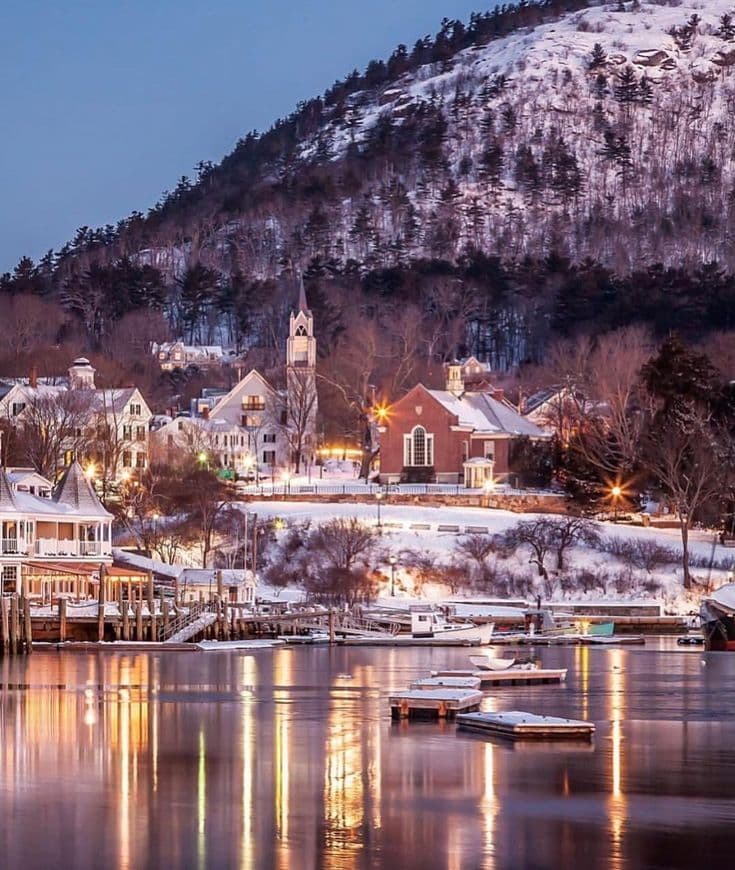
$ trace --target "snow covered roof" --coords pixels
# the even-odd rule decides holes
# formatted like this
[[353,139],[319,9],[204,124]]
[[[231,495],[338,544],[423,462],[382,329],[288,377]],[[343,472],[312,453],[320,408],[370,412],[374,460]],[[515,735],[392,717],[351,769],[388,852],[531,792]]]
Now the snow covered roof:
[[[208,586],[211,584],[214,589],[217,582],[217,570],[211,569],[202,569],[184,568],[180,576],[180,584],[192,586]],[[256,585],[252,572],[248,570],[244,571],[240,569],[223,569],[222,572],[224,585],[231,586],[244,584],[250,586]]]
[[137,568],[146,571],[151,571],[159,576],[166,577],[173,580],[179,577],[184,569],[182,566],[165,563],[142,555],[118,548],[113,547],[112,553],[114,561],[126,566]]
[[471,428],[476,434],[525,436],[537,438],[549,437],[539,427],[523,417],[506,404],[495,399],[487,392],[466,392],[459,396],[445,390],[428,390],[429,394],[447,410],[458,418],[459,425]]
[[85,475],[79,463],[75,460],[67,469],[56,488],[53,495],[53,501],[70,506],[77,513],[84,516],[97,516],[106,518],[112,516],[103,507],[90,482]]
[[15,493],[11,482],[6,471],[0,468],[0,510],[12,510],[17,509],[17,502]]

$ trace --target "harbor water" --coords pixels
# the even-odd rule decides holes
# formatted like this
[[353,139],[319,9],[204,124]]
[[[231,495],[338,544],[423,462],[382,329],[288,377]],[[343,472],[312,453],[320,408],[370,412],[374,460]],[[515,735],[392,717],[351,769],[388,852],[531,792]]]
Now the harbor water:
[[299,868],[364,868],[473,870],[477,868],[671,868],[728,865],[735,850],[735,655],[676,647],[673,641],[653,639],[643,648],[548,648],[536,651],[544,667],[568,667],[566,684],[494,688],[485,693],[483,710],[521,710],[593,721],[598,727],[592,743],[504,742],[457,730],[453,722],[391,722],[387,694],[436,669],[468,667],[468,650],[433,648],[300,647],[253,651],[137,653],[38,651],[28,657],[0,659],[0,867],[4,870],[183,868]]

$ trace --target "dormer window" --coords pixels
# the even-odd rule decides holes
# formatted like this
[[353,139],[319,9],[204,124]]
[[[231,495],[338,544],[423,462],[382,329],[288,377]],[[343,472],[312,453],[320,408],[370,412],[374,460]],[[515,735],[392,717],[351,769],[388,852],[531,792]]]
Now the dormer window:
[[251,411],[261,411],[265,409],[265,397],[258,395],[250,395],[244,397],[242,401],[242,406],[244,410]]

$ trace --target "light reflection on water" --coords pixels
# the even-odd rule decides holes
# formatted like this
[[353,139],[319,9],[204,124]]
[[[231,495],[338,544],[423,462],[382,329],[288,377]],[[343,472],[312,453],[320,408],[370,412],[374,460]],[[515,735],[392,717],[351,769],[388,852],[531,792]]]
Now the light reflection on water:
[[570,667],[567,686],[511,687],[486,694],[484,709],[519,709],[593,719],[599,728],[593,745],[505,744],[457,732],[451,723],[389,722],[387,692],[434,667],[464,667],[467,651],[442,649],[282,649],[245,653],[90,654],[37,652],[29,659],[0,660],[0,868],[145,868],[321,868],[351,870],[368,867],[502,870],[517,867],[684,867],[729,859],[735,848],[735,700],[732,694],[735,656],[650,648],[643,650],[550,649],[540,652],[545,665]]

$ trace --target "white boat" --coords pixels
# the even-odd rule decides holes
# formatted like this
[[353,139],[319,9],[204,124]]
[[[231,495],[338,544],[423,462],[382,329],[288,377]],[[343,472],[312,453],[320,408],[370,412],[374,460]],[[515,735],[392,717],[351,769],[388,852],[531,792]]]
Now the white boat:
[[465,640],[482,644],[490,644],[494,629],[494,623],[488,623],[481,625],[476,625],[470,622],[448,622],[442,614],[430,607],[418,606],[411,608],[411,634],[413,638],[424,638]]
[[500,671],[510,669],[515,663],[515,658],[497,658],[486,656],[470,656],[469,658],[471,663],[480,670]]
[[280,636],[280,639],[291,645],[301,645],[328,644],[330,641],[329,633],[316,629],[303,634],[288,635]]

